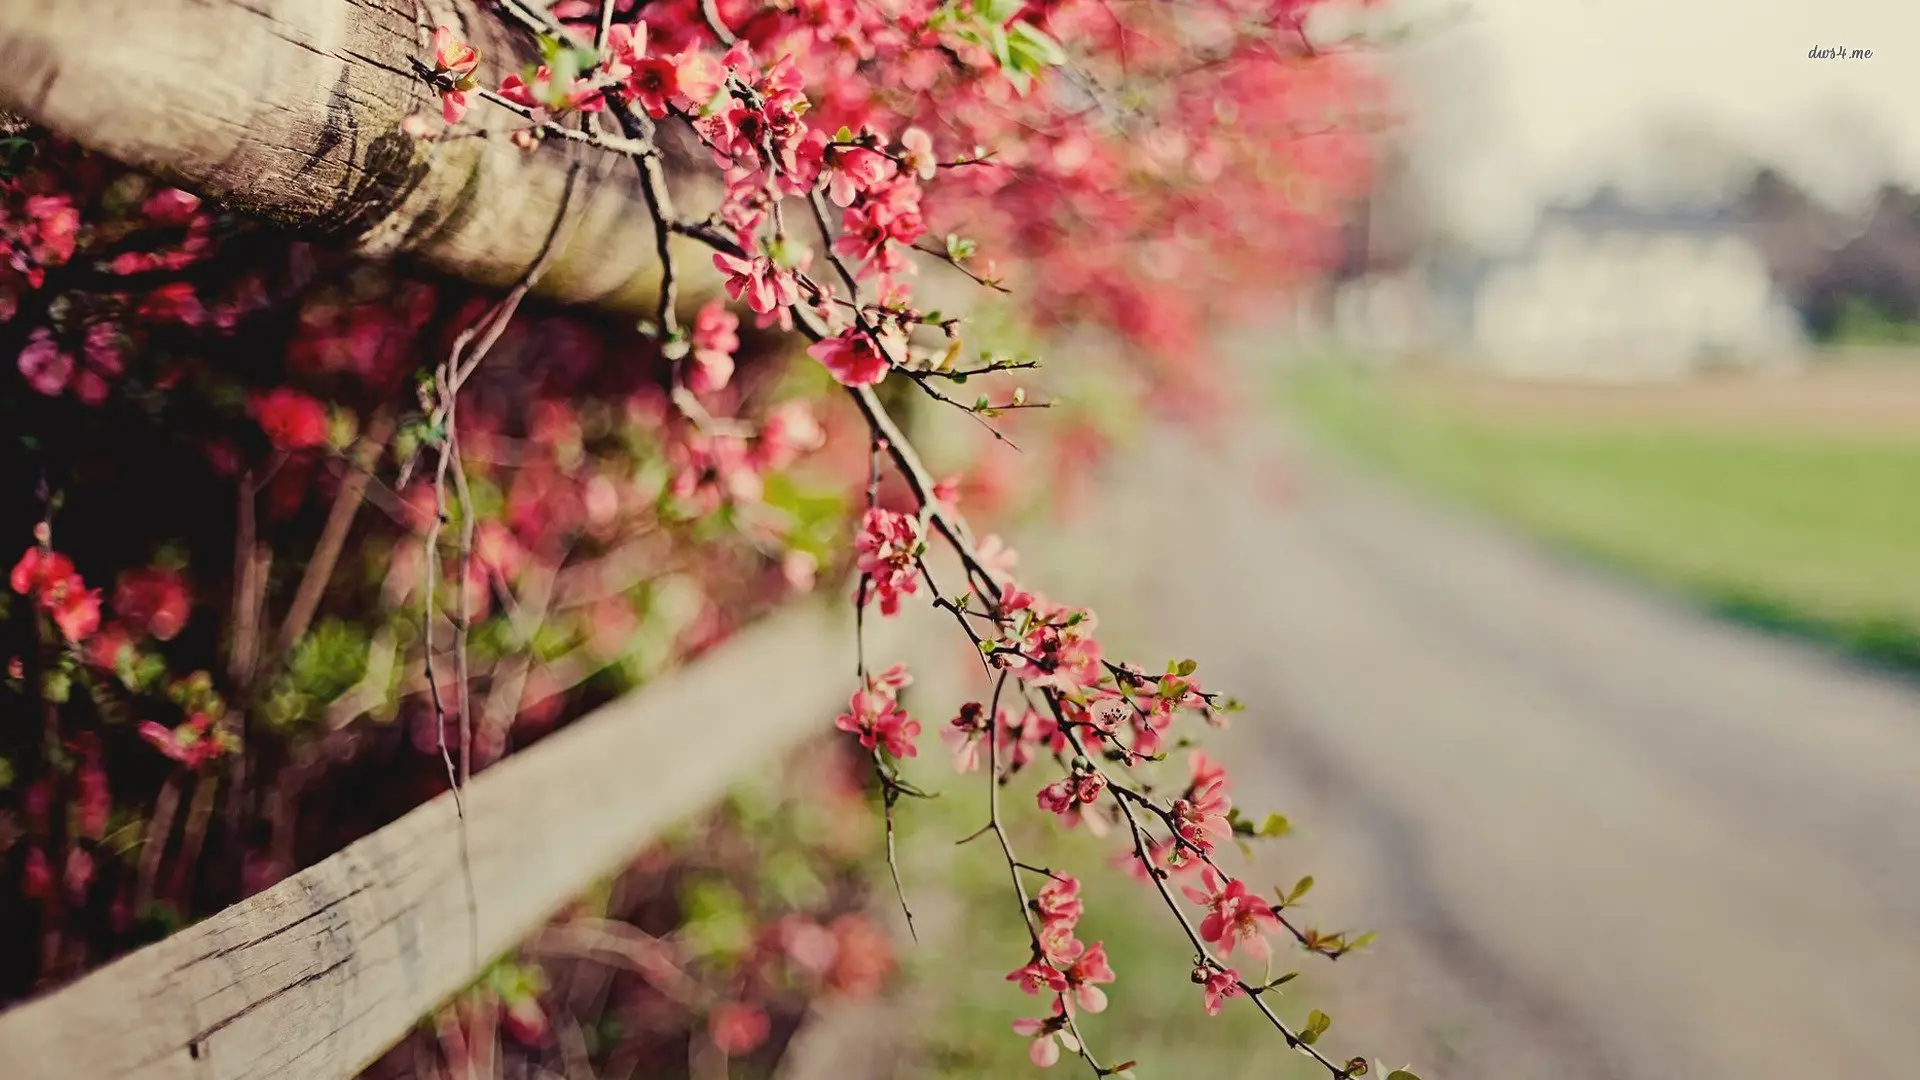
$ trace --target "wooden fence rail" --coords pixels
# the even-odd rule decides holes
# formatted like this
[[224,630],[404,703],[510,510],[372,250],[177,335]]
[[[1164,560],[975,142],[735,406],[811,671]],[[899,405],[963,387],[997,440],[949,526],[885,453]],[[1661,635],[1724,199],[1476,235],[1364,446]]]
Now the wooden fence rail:
[[808,605],[761,623],[707,657],[589,716],[477,776],[466,792],[468,849],[478,919],[471,915],[454,804],[446,794],[314,866],[190,928],[98,970],[66,988],[0,1015],[0,1076],[8,1080],[115,1080],[119,1078],[338,1080],[361,1072],[415,1024],[572,899],[629,859],[662,829],[708,803],[735,780],[777,759],[842,705],[852,671],[853,629],[845,613]]

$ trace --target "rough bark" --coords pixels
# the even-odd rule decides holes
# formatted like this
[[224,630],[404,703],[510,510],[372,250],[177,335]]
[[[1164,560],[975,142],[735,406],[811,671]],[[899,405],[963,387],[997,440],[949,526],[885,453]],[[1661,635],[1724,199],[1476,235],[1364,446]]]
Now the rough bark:
[[631,167],[575,146],[548,145],[528,156],[498,133],[524,123],[502,110],[476,103],[469,122],[496,134],[418,143],[398,131],[409,112],[439,113],[437,96],[413,73],[412,58],[427,58],[433,25],[455,25],[480,49],[489,82],[529,60],[525,36],[467,0],[0,0],[0,104],[97,151],[240,209],[313,235],[346,241],[374,256],[410,255],[463,278],[496,285],[512,284],[536,261],[563,202],[578,219],[573,241],[543,279],[542,292],[562,301],[637,309],[653,302],[659,285],[653,232]]

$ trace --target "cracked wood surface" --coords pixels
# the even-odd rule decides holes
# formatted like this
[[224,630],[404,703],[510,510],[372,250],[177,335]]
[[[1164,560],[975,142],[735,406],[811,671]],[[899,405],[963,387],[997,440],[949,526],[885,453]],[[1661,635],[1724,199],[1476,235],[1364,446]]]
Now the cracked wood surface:
[[12,1080],[150,1078],[318,1080],[353,1076],[570,900],[628,859],[663,828],[712,801],[740,776],[771,763],[824,720],[841,700],[853,659],[852,622],[843,611],[808,605],[762,622],[713,654],[599,711],[483,772],[465,792],[477,921],[470,920],[454,804],[446,794],[314,866],[237,905],[0,1017],[0,1075]]
[[[439,113],[438,98],[412,73],[412,58],[427,58],[432,25],[455,25],[480,49],[488,83],[532,59],[522,35],[466,0],[0,0],[0,101],[13,111],[97,151],[235,207],[317,237],[346,241],[377,257],[410,255],[457,276],[496,286],[511,285],[536,261],[577,168],[575,239],[544,277],[540,291],[560,301],[638,310],[655,302],[659,278],[652,228],[632,169],[616,159],[553,144],[524,155],[503,136],[522,120],[477,101],[465,127],[492,130],[493,135],[416,143],[397,130],[409,112]],[[684,263],[697,269],[704,262],[689,245]]]

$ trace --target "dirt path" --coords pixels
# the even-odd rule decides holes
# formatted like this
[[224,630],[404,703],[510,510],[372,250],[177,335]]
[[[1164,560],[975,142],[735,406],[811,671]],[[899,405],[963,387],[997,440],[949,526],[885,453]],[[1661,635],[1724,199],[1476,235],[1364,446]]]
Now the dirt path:
[[[1225,449],[1157,439],[1128,466],[1128,488],[1142,500],[1090,525],[1110,543],[1130,534],[1144,571],[1107,576],[1105,589],[1051,587],[1050,594],[1088,598],[1111,624],[1155,650],[1199,657],[1202,676],[1253,705],[1235,729],[1242,802],[1285,809],[1304,833],[1281,849],[1273,877],[1316,873],[1315,906],[1333,923],[1378,927],[1382,944],[1317,979],[1347,1045],[1422,1064],[1429,1079],[1913,1078],[1920,1063],[1920,691],[1803,648],[1711,620],[1285,445],[1268,432]],[[1183,514],[1152,511],[1172,491],[1188,500]],[[1280,486],[1296,493],[1285,507],[1259,495]],[[1276,486],[1275,452],[1294,471]]]

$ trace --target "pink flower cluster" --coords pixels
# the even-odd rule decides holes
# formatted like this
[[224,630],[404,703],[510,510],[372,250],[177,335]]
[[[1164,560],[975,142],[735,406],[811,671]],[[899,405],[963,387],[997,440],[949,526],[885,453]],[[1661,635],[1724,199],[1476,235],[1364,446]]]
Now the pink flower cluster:
[[1094,633],[1098,621],[1091,610],[1048,606],[1044,600],[1014,587],[1003,592],[1000,608],[1003,619],[1015,625],[994,654],[994,660],[1015,677],[1036,688],[1048,688],[1070,696],[1098,685],[1106,675],[1102,663],[1104,652]]
[[1094,770],[1085,770],[1042,787],[1036,797],[1040,808],[1061,817],[1063,825],[1070,828],[1084,821],[1095,836],[1105,836],[1111,823],[1099,810],[1097,803],[1109,784],[1104,774]]
[[869,676],[867,686],[851,695],[847,712],[836,717],[835,727],[855,735],[864,749],[884,752],[897,760],[918,755],[915,742],[922,729],[919,722],[910,718],[897,702],[897,691],[913,681],[903,665],[897,665],[876,676]]
[[1110,965],[1102,941],[1089,945],[1075,938],[1075,928],[1084,908],[1078,880],[1068,875],[1052,875],[1030,904],[1036,920],[1033,956],[1029,963],[1009,973],[1006,980],[1017,983],[1027,994],[1053,993],[1055,1002],[1051,1016],[1018,1020],[1012,1025],[1015,1033],[1035,1039],[1028,1053],[1035,1066],[1048,1067],[1058,1062],[1061,1049],[1076,1053],[1080,1048],[1071,1028],[1075,1008],[1096,1014],[1107,1008],[1107,996],[1100,986],[1114,982],[1116,976]]
[[902,596],[918,592],[918,560],[925,550],[919,522],[914,516],[872,507],[865,512],[855,542],[858,570],[877,601],[883,615],[892,616],[898,613]]

